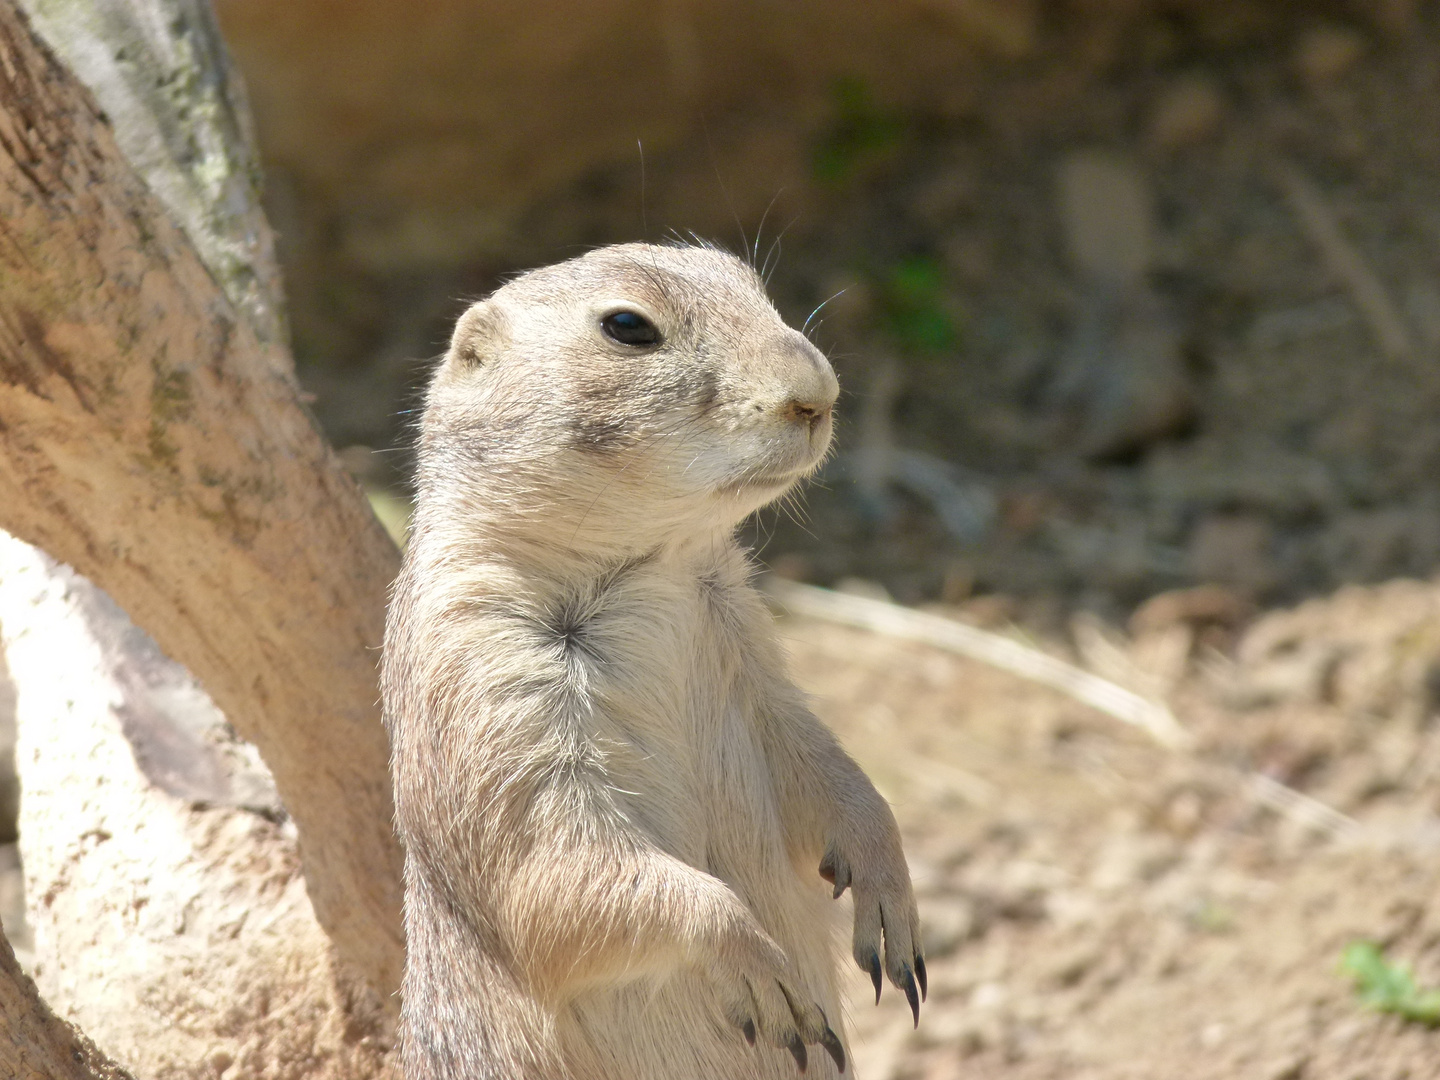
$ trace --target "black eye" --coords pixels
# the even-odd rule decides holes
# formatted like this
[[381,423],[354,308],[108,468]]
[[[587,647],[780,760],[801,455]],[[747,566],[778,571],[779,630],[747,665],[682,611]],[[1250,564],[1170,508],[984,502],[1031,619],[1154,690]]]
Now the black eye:
[[601,326],[606,335],[614,341],[627,346],[640,347],[658,345],[662,340],[659,330],[645,317],[632,311],[619,311],[605,317],[601,322]]

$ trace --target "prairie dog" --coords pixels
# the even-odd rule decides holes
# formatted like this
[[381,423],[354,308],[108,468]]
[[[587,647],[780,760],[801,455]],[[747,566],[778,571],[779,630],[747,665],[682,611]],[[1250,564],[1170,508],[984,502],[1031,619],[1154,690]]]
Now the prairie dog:
[[918,1011],[925,984],[915,901],[892,812],[788,679],[767,611],[750,583],[751,567],[732,536],[740,520],[814,471],[829,446],[837,381],[822,353],[778,317],[752,267],[716,249],[625,244],[522,275],[464,313],[429,388],[420,428],[416,507],[404,568],[394,587],[382,665],[399,828],[406,847],[402,1066],[407,1080],[726,1080],[835,1075],[845,1067],[835,969],[836,898],[848,886],[854,899],[852,955],[880,989],[882,969]]

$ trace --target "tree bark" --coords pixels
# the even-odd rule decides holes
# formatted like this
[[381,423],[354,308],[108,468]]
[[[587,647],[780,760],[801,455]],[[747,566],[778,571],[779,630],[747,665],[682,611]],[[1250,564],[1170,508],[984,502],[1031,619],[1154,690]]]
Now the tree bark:
[[190,239],[200,257],[240,313],[249,321],[262,343],[283,345],[286,337],[281,279],[270,228],[260,202],[260,171],[244,85],[232,67],[209,0],[18,0],[37,34],[95,98],[111,126],[119,149]]
[[22,971],[6,938],[0,932],[0,1033],[0,1076],[22,1080],[135,1080],[130,1074],[104,1057],[82,1033],[54,1015],[40,998],[33,983]]
[[385,591],[398,566],[397,551],[302,406],[280,343],[262,343],[249,319],[240,316],[184,234],[127,162],[91,96],[36,38],[12,0],[0,0],[0,526],[72,566],[105,590],[167,653],[192,671],[236,729],[257,745],[299,830],[306,881],[316,915],[342,956],[386,996],[398,985],[402,962],[400,849],[393,832],[386,743],[376,704],[376,656],[382,634]]

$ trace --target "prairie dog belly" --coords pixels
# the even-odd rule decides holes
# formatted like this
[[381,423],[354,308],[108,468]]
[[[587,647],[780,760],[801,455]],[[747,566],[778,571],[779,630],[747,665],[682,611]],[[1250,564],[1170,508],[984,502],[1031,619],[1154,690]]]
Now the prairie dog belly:
[[594,738],[619,801],[662,849],[735,885],[747,884],[742,877],[792,875],[774,786],[765,753],[738,686],[741,657],[714,625],[712,614],[697,597],[693,578],[677,579],[658,571],[624,582],[596,608],[579,635],[587,677],[597,706]]
[[[695,797],[658,808],[642,795],[627,795],[625,800],[658,843],[674,855],[724,881],[745,902],[794,964],[796,980],[838,1024],[840,1013],[832,956],[839,912],[817,874],[813,885],[801,879],[790,857],[766,763],[745,716],[734,707],[721,716],[687,717],[699,737],[688,746]],[[683,963],[664,975],[649,974],[609,987],[590,989],[573,999],[558,1019],[577,1079],[623,1077],[629,1080],[794,1080],[796,1067],[788,1051],[763,1045],[751,1047],[737,1036],[701,967]],[[635,792],[641,784],[662,782],[665,769],[653,758],[616,785]],[[837,1076],[828,1058],[814,1056],[808,1074],[822,1079]]]
[[[663,850],[729,884],[793,960],[799,980],[830,1015],[839,1017],[832,956],[837,909],[817,873],[803,878],[788,847],[769,764],[737,680],[741,659],[686,588],[664,580],[635,582],[612,604],[598,610],[586,628],[594,690],[610,726],[596,734],[615,793],[632,818]],[[742,1074],[793,1078],[795,1066],[787,1052],[737,1041],[702,972],[683,966],[665,975],[647,975],[610,987],[589,989],[571,1001],[560,1023],[593,1060],[575,1062],[579,1075],[729,1080]],[[636,608],[645,610],[647,625],[666,627],[670,647],[658,655],[651,635],[636,633]],[[673,1061],[656,1073],[653,1046],[688,1047],[689,1061]],[[636,666],[644,666],[645,694],[635,692]],[[827,1077],[828,1059],[812,1064],[812,1072]]]

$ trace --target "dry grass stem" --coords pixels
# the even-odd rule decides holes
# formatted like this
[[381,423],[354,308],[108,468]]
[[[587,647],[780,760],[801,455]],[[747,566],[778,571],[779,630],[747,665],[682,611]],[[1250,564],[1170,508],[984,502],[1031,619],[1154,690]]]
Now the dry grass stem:
[[[766,586],[767,594],[790,613],[928,645],[1004,670],[1021,678],[1050,687],[1119,720],[1139,727],[1167,749],[1191,750],[1194,738],[1176,719],[1168,706],[1015,640],[934,615],[882,601],[782,580],[771,580]],[[1226,780],[1238,785],[1248,797],[1296,823],[1336,839],[1357,841],[1369,832],[1360,822],[1324,803],[1260,772],[1226,770]],[[955,784],[957,778],[939,773],[932,764],[918,771],[977,805],[986,805],[994,796],[970,783]],[[1121,651],[1113,642],[1103,641],[1095,628],[1086,624],[1089,652],[1110,658],[1109,670],[1118,670]]]
[[1126,723],[1139,727],[1162,745],[1176,749],[1190,746],[1191,738],[1164,703],[1152,701],[1117,684],[1015,640],[946,618],[890,603],[776,579],[766,586],[768,594],[788,612],[930,645],[1000,669],[1058,691]]
[[1295,166],[1281,161],[1274,169],[1275,177],[1304,233],[1317,249],[1329,270],[1347,290],[1352,300],[1371,328],[1384,353],[1393,360],[1414,356],[1414,348],[1406,322],[1377,274],[1345,235],[1334,213],[1318,187]]
[[1247,793],[1258,802],[1300,824],[1337,839],[1358,840],[1367,830],[1360,822],[1324,803],[1262,773],[1246,771],[1240,778]]

